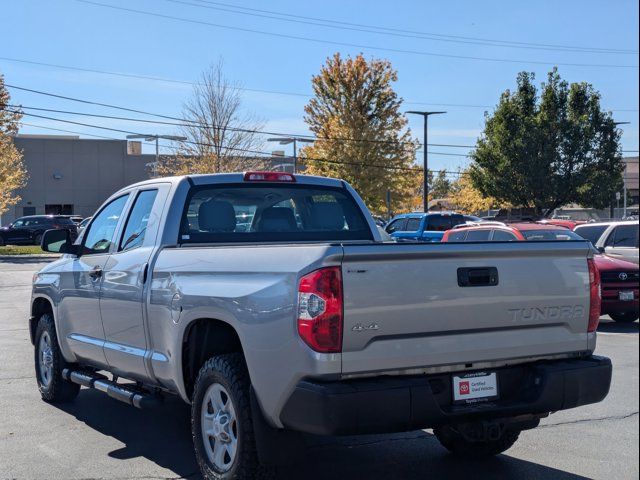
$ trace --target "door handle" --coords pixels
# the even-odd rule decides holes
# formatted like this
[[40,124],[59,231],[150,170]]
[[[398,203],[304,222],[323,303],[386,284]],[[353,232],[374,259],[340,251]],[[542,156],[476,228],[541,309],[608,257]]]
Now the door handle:
[[101,277],[103,272],[102,268],[96,266],[89,272],[89,276],[94,280],[95,280]]
[[472,267],[470,268],[458,268],[457,271],[458,286],[463,287],[490,286],[494,286],[498,285],[499,281],[498,271],[496,267]]

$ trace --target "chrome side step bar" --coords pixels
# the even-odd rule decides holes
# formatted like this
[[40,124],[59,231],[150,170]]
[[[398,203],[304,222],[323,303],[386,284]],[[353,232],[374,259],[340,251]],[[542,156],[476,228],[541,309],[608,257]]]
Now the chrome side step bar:
[[79,371],[75,371],[68,369],[63,369],[62,374],[64,379],[88,388],[92,388],[104,392],[110,397],[141,409],[154,408],[162,403],[162,398],[158,396],[132,388],[127,385],[119,384],[98,373]]

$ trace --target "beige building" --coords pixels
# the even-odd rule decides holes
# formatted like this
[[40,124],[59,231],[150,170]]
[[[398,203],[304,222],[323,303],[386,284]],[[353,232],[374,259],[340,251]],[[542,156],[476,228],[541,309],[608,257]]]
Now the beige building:
[[[141,142],[128,142],[124,140],[85,139],[77,136],[53,135],[18,135],[13,139],[16,146],[23,154],[23,160],[29,176],[26,187],[17,192],[21,198],[20,202],[0,216],[0,225],[5,225],[20,217],[28,215],[54,214],[77,215],[84,217],[91,216],[100,205],[113,193],[123,187],[149,178],[155,155],[141,154]],[[293,163],[291,157],[284,156],[284,152],[273,152],[273,156],[264,158],[268,169],[282,171],[292,171]]]
[[73,214],[85,217],[92,215],[105,199],[115,191],[129,184],[149,178],[148,170],[146,164],[154,160],[154,155],[128,155],[126,140],[81,139],[75,136],[43,135],[19,135],[14,138],[15,145],[23,154],[23,160],[29,176],[26,187],[18,191],[21,201],[2,215],[0,222],[3,226],[21,216],[41,214]]
[[627,206],[638,206],[639,202],[639,156],[627,157],[623,158],[625,165],[624,177],[624,182],[627,198]]

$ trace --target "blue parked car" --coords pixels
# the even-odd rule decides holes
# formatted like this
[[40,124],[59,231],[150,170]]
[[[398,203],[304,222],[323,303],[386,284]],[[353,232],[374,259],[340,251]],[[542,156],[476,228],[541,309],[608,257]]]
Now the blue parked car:
[[385,231],[396,241],[407,241],[438,242],[442,239],[444,232],[452,228],[457,225],[466,223],[468,221],[464,215],[452,212],[422,213],[421,212],[396,215],[385,227]]

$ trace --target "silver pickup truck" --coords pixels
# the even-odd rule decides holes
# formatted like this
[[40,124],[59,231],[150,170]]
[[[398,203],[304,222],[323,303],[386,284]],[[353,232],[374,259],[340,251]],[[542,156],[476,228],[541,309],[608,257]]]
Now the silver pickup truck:
[[151,408],[171,393],[191,404],[194,448],[203,476],[208,479],[245,479],[271,475],[274,466],[296,456],[302,432],[324,435],[384,433],[432,428],[442,445],[457,455],[478,458],[499,454],[513,445],[522,430],[531,429],[552,412],[601,401],[609,391],[612,369],[609,359],[593,355],[600,309],[600,284],[587,241],[419,244],[384,242],[368,210],[351,186],[342,180],[269,172],[242,173],[153,179],[119,190],[97,211],[81,237],[73,244],[64,230],[46,231],[42,243],[44,250],[65,254],[34,275],[30,325],[38,387],[45,402],[72,401],[83,385],[140,408]]

